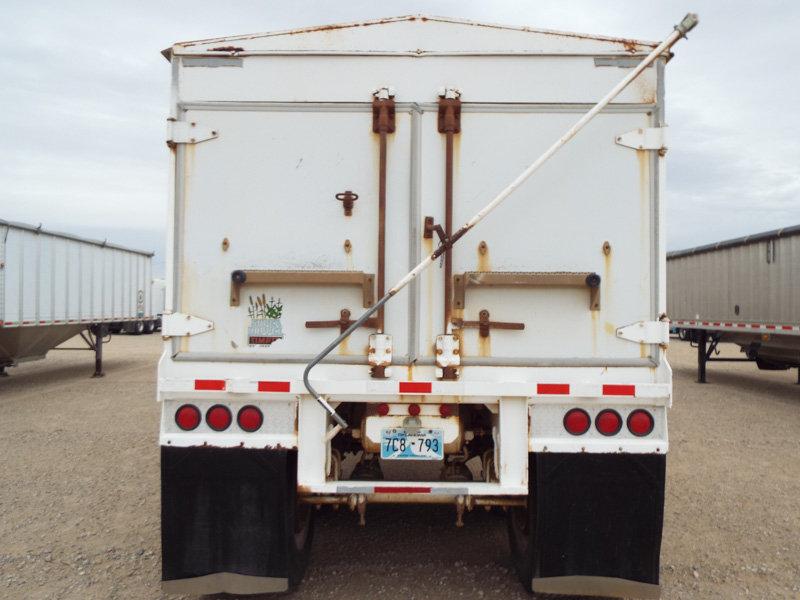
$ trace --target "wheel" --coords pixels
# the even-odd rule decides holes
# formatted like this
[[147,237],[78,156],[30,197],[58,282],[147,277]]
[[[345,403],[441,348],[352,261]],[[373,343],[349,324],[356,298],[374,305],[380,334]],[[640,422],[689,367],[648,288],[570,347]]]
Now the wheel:
[[136,321],[131,324],[130,333],[134,335],[141,335],[145,330],[145,325],[143,321]]
[[297,495],[297,470],[296,466],[297,456],[296,452],[288,454],[287,477],[288,498],[287,507],[287,530],[291,533],[288,537],[289,546],[288,551],[289,589],[295,588],[302,580],[309,562],[314,530],[314,519],[315,511],[312,505],[299,503]]
[[688,333],[686,329],[679,329],[678,332],[678,336],[680,340],[685,341],[689,338]]
[[147,321],[144,323],[143,332],[145,334],[152,334],[155,330],[155,325],[154,321]]
[[531,504],[532,495],[528,496],[528,507],[512,507],[507,512],[507,523],[512,562],[519,579],[526,591],[532,591],[534,557],[532,556],[534,545],[533,537],[534,533],[534,525],[532,516],[536,514]]

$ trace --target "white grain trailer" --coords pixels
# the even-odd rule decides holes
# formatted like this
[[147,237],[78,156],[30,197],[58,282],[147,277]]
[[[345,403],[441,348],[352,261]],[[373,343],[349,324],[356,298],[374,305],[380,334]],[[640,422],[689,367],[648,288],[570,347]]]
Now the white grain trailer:
[[[798,367],[798,383],[800,383],[800,225],[780,229],[669,253],[667,265],[668,289],[668,313],[681,338],[697,344],[698,356],[698,382],[706,383],[706,363],[718,361],[753,361],[759,369],[780,370]],[[739,344],[744,358],[716,357],[719,343]]]
[[31,225],[0,220],[0,373],[19,362],[44,358],[48,351],[79,333],[95,353],[95,376],[102,376],[102,341],[109,328],[130,325],[134,330],[145,329],[157,319],[151,308],[151,253],[130,249],[102,241],[91,240],[67,234],[48,231]]
[[[694,22],[690,16],[661,44],[415,16],[176,44],[164,52],[172,67],[172,111],[168,131],[174,182],[164,350],[159,366],[158,399],[162,405],[161,431],[163,588],[179,593],[258,593],[284,590],[300,581],[309,555],[315,506],[337,503],[358,511],[362,525],[371,503],[440,503],[453,505],[458,526],[473,507],[507,507],[512,553],[524,586],[540,592],[657,597],[672,372],[663,353],[667,339],[663,217],[664,73],[670,48]],[[528,175],[563,146],[533,179],[504,188],[526,166]],[[519,191],[467,236],[466,232],[515,187]],[[494,197],[487,209],[457,229]]]

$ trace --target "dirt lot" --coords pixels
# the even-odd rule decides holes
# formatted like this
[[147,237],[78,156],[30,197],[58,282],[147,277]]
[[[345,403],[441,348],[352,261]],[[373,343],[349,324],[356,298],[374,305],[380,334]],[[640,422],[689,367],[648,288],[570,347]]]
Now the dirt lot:
[[[157,436],[159,409],[155,402],[155,365],[161,346],[157,336],[116,336],[106,350],[106,378],[89,380],[94,364],[89,352],[54,352],[44,361],[22,365],[0,382],[0,598],[159,599],[159,496]],[[709,385],[694,384],[694,356],[686,344],[675,341],[669,353],[675,372],[675,401],[670,416],[671,443],[662,562],[663,598],[800,598],[800,392],[795,372],[760,372],[751,364],[723,363],[709,365]],[[346,511],[320,513],[311,567],[300,590],[282,597],[293,599],[318,598],[526,598],[512,572],[502,514],[477,511],[468,515],[464,529],[455,529],[453,511],[442,507],[404,508],[369,507],[366,528],[358,528],[356,516]]]

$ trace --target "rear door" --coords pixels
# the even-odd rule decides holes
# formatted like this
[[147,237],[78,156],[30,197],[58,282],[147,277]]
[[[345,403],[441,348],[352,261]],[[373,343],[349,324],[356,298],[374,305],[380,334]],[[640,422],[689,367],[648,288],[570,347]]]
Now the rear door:
[[[454,329],[460,335],[462,357],[471,364],[507,361],[511,364],[535,364],[554,360],[612,364],[616,361],[642,358],[640,346],[617,338],[616,327],[651,318],[655,290],[652,231],[654,227],[652,152],[634,150],[614,144],[617,135],[637,128],[652,126],[646,108],[603,112],[507,200],[455,246],[453,251]],[[585,109],[565,107],[553,108],[518,105],[476,105],[462,104],[461,133],[454,136],[454,230],[468,220],[575,123]],[[438,132],[435,111],[422,115],[422,216],[432,216],[437,224],[444,221],[444,135]],[[437,265],[420,278],[420,355],[432,358],[432,339],[444,329],[444,269]],[[586,274],[600,275],[599,294],[594,295],[584,282]],[[431,252],[437,241],[420,239],[420,255]],[[489,329],[479,327],[482,313]]]
[[[306,358],[314,355],[340,332],[337,322],[345,315],[355,320],[377,296],[379,135],[373,133],[371,104],[340,106],[288,104],[269,108],[250,107],[246,110],[188,110],[185,119],[217,130],[217,139],[179,147],[177,178],[185,197],[180,238],[179,307],[184,312],[214,321],[214,331],[182,340],[182,351]],[[396,131],[387,139],[387,285],[408,271],[409,113],[397,113]],[[407,353],[409,299],[405,293],[387,306],[385,330],[393,335],[395,357]],[[362,328],[338,349],[338,355],[365,357],[368,336],[375,328]],[[346,216],[343,199],[348,191],[355,195],[350,216]],[[247,280],[239,286],[231,281],[233,272],[244,271]]]

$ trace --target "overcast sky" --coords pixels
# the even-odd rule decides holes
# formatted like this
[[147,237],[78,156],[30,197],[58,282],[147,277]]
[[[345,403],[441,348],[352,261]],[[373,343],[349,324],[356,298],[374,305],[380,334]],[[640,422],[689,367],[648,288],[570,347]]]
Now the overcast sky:
[[800,111],[796,109],[800,80],[794,45],[800,26],[800,2],[708,0],[646,2],[641,0],[569,1],[325,1],[149,1],[126,2],[5,0],[0,28],[0,217],[158,251],[156,271],[162,272],[168,177],[164,122],[168,112],[169,65],[158,52],[176,41],[415,13],[451,16],[498,23],[656,40],[661,40],[688,10],[700,13],[701,23],[667,67],[667,119],[671,127],[667,185],[668,248],[676,249],[800,223]]

